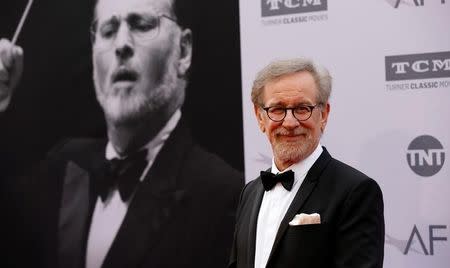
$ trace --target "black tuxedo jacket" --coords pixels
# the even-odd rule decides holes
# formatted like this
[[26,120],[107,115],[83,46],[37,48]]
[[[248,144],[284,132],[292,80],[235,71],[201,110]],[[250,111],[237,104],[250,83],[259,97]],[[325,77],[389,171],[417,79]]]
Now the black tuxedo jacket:
[[[193,143],[184,124],[180,122],[161,150],[146,177],[136,191],[123,221],[103,264],[103,268],[162,267],[226,267],[232,243],[236,209],[240,192],[244,184],[242,175],[216,156],[205,151]],[[10,267],[55,267],[74,268],[84,267],[87,236],[96,199],[93,183],[99,163],[103,161],[106,141],[79,139],[67,142],[51,152],[46,160],[33,171],[32,175],[22,178],[19,190],[10,192],[15,205],[14,229],[18,229],[11,244],[16,250],[8,249],[15,253],[15,258],[9,263]]]
[[[308,173],[281,223],[266,267],[290,268],[294,267],[323,268],[343,267],[366,268],[382,267],[384,248],[384,224],[382,192],[376,182],[360,172],[349,166],[332,158],[324,147],[323,152],[311,168]],[[235,228],[235,238],[232,250],[229,267],[248,268],[253,268],[255,252],[257,219],[264,191],[261,179],[257,179],[247,184],[242,192],[237,214],[237,220]],[[289,226],[289,222],[299,213],[319,213],[321,217],[321,224],[309,225]]]

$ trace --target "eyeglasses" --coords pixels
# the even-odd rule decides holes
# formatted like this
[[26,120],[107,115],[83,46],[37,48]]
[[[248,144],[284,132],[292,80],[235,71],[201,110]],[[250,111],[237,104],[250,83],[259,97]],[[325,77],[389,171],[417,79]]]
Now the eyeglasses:
[[91,31],[91,38],[94,48],[102,50],[107,50],[113,47],[117,34],[121,23],[124,19],[128,25],[129,33],[135,42],[142,44],[157,37],[159,33],[161,18],[165,18],[176,23],[177,23],[176,19],[164,14],[142,14],[132,13],[125,18],[115,15],[107,20],[100,23],[98,20],[94,20],[91,26],[90,33]]
[[300,121],[304,121],[308,120],[311,116],[314,109],[317,107],[321,106],[321,103],[319,103],[315,105],[300,105],[295,107],[289,108],[277,106],[267,107],[261,107],[262,109],[266,111],[267,115],[272,121],[276,122],[280,122],[284,120],[287,114],[287,111],[290,110],[295,118]]

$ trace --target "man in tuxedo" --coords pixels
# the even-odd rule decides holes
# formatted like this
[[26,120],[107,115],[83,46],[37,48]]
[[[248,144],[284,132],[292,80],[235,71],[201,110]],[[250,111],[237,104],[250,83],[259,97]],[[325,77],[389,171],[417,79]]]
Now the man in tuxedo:
[[331,157],[326,148],[321,146],[320,138],[325,129],[330,109],[331,77],[326,69],[307,59],[301,58],[273,62],[259,72],[253,84],[251,96],[255,113],[260,130],[265,133],[271,145],[273,153],[272,167],[265,171],[261,171],[260,177],[248,183],[242,192],[238,209],[234,241],[229,267],[249,268],[278,267],[356,267],[382,267],[384,246],[384,224],[382,192],[375,181],[353,168]]
[[[97,99],[105,114],[108,140],[70,139],[62,142],[49,152],[45,160],[16,180],[17,189],[8,191],[8,199],[15,207],[15,214],[11,221],[16,230],[11,243],[14,260],[7,264],[13,267],[85,267],[89,268],[132,267],[225,267],[232,242],[235,211],[243,182],[241,174],[215,155],[206,151],[194,143],[181,113],[192,52],[192,34],[184,13],[192,3],[181,0],[99,0],[96,5],[92,29],[94,80]],[[22,72],[23,50],[4,39],[0,41],[0,109],[6,109]]]

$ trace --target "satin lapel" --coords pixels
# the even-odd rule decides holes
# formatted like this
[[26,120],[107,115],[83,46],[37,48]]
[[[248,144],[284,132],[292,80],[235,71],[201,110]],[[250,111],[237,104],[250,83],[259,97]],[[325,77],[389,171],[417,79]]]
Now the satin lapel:
[[64,180],[58,227],[58,239],[59,243],[58,248],[59,263],[60,267],[83,267],[84,263],[83,259],[84,253],[85,236],[87,227],[88,218],[90,214],[90,183],[88,173],[74,162],[69,162],[67,165]]
[[292,219],[296,215],[303,205],[308,198],[315,187],[319,179],[322,172],[327,165],[331,159],[331,157],[325,148],[323,148],[323,152],[311,168],[305,178],[294,198],[280,225],[267,263],[268,265],[275,251],[287,228],[289,223]]
[[165,233],[165,223],[169,220],[188,193],[186,190],[178,188],[177,176],[186,156],[186,152],[192,144],[189,134],[181,122],[180,123],[166,142],[145,178],[137,190],[131,202],[124,220],[108,253],[102,266],[104,268],[121,267],[138,267],[144,257],[148,255],[151,249],[159,240],[161,235]]
[[253,201],[253,205],[251,209],[249,220],[248,245],[248,259],[249,263],[247,267],[254,267],[254,263],[256,243],[256,239],[257,221],[262,200],[264,193],[264,189],[260,178],[258,177],[255,182],[256,184],[255,188],[254,193],[250,193],[252,197],[254,197]]
[[58,251],[59,267],[84,267],[85,263],[86,245],[92,214],[96,199],[95,193],[93,189],[96,171],[100,168],[104,160],[104,150],[106,141],[92,141],[85,147],[92,151],[86,151],[79,155],[75,155],[72,160],[68,160],[64,171],[62,193],[59,213],[58,226]]

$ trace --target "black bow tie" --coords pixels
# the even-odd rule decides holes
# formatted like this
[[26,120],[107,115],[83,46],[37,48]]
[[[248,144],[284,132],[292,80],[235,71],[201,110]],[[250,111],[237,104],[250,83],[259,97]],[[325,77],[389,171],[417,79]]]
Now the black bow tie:
[[125,203],[131,196],[138,183],[143,171],[147,164],[146,155],[147,157],[147,150],[142,150],[131,155],[123,159],[119,159],[115,158],[106,162],[102,174],[98,179],[97,189],[102,201],[105,201],[113,187],[117,186],[121,198]]
[[270,172],[263,171],[262,170],[260,174],[261,178],[265,191],[269,191],[270,190],[279,182],[282,184],[285,189],[289,191],[292,189],[294,181],[294,172],[291,170],[285,172],[276,174],[276,175]]

